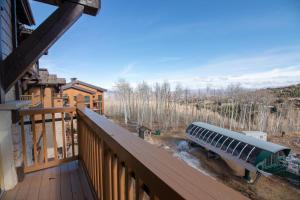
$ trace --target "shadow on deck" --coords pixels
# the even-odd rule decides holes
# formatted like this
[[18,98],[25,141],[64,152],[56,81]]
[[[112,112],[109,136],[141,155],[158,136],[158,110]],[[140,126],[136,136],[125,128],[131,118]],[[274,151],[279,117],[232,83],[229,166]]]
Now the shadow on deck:
[[21,199],[26,200],[49,199],[94,199],[88,183],[87,178],[85,174],[78,161],[72,161],[55,167],[46,169],[31,173],[26,174],[23,181],[17,184],[15,188],[5,193],[1,200],[14,200]]

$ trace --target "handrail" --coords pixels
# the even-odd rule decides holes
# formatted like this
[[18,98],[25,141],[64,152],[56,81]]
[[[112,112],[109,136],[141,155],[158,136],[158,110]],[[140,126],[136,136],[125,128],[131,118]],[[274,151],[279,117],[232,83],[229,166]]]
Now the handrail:
[[32,101],[32,95],[20,95],[20,100],[25,101]]
[[247,199],[243,195],[188,166],[165,151],[154,146],[142,140],[123,128],[113,123],[104,117],[97,114],[87,108],[77,109],[78,130],[79,138],[79,158],[87,172],[96,195],[98,199],[142,199],[146,196],[151,199],[204,199],[208,200],[213,199],[231,199]]
[[[74,115],[76,111],[76,107],[63,107],[59,108],[37,108],[23,109],[19,111],[20,119],[22,142],[22,150],[24,165],[24,173],[31,172],[42,169],[55,166],[65,162],[78,159],[76,150],[77,145],[74,138],[77,136],[74,125]],[[47,141],[50,137],[52,146],[50,148]],[[49,155],[49,148],[53,149],[53,153]],[[26,126],[30,126],[32,128],[26,128]],[[58,152],[60,148],[62,152]],[[66,117],[68,113],[68,117]]]
[[74,107],[53,107],[49,108],[37,108],[23,109],[19,111],[20,116],[29,115],[46,114],[57,113],[66,112],[64,113],[75,112],[76,110],[76,108]]

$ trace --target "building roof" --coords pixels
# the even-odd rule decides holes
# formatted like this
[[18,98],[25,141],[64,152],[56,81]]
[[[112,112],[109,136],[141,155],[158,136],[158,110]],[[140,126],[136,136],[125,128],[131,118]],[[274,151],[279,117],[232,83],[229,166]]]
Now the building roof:
[[29,26],[34,25],[35,25],[35,23],[31,8],[30,4],[29,4],[28,0],[20,0],[16,1],[16,8],[18,20],[23,24],[25,24]]
[[83,86],[89,87],[96,90],[103,92],[106,92],[107,90],[103,88],[87,83],[82,81],[76,80],[75,80],[71,81],[72,82],[66,84],[63,88],[63,91],[66,87],[66,89],[71,86],[76,86],[78,84],[85,85]]
[[91,90],[87,90],[89,89],[84,88],[74,85],[66,85],[61,87],[63,88],[61,89],[65,90],[69,89],[73,89],[85,92],[91,94],[93,94],[97,93]]
[[270,152],[275,153],[282,150],[290,150],[289,148],[273,143],[257,139],[253,137],[249,136],[247,136],[243,134],[219,127],[209,124],[201,122],[194,122],[193,124],[206,129],[226,136],[237,140],[251,145]]
[[233,161],[238,164],[253,172],[263,165],[261,164],[272,155],[277,153],[281,156],[287,156],[291,150],[286,147],[269,142],[258,139],[251,136],[247,136],[237,132],[232,131],[215,126],[206,123],[198,122],[193,122],[187,129],[186,133],[188,138],[194,142],[207,149],[217,154],[227,161]]
[[65,78],[58,78],[57,75],[53,74],[49,74],[48,69],[42,68],[41,67],[38,71],[39,75],[39,80],[38,84],[41,85],[65,85],[66,83],[66,82]]
[[79,84],[92,88],[100,91],[105,92],[108,90],[103,88],[87,83],[82,81],[77,80],[75,81],[78,85]]

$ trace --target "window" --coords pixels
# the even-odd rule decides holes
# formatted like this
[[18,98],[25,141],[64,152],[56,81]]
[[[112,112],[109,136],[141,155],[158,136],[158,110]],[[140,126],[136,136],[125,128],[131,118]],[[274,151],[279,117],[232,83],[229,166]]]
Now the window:
[[196,138],[200,138],[199,137],[202,131],[202,128],[201,128],[197,131]]
[[77,99],[77,96],[73,96],[73,99],[76,103]]
[[247,157],[250,152],[253,148],[253,146],[251,145],[247,145],[243,151],[242,150],[241,154],[239,158],[243,160],[246,160]]
[[196,128],[197,130],[197,126],[193,126],[193,128],[191,130],[191,136],[195,130]]
[[84,100],[85,104],[90,104],[90,96],[84,96]]
[[88,108],[90,108],[90,96],[84,96],[84,100],[85,104],[87,107]]
[[221,149],[225,151],[226,151],[227,147],[233,140],[232,138],[228,138],[223,145],[222,147],[221,145]]
[[198,131],[200,128],[201,127],[197,127],[192,134],[194,137]]
[[217,146],[217,148],[221,147],[221,146],[226,139],[228,139],[228,137],[224,136],[217,142],[216,148]]
[[207,130],[203,128],[202,129],[199,135],[199,139],[201,139],[204,135],[206,133],[203,133]]
[[233,153],[233,156],[238,156],[242,150],[246,145],[246,143],[241,142],[236,148]]
[[236,140],[232,142],[227,150],[227,153],[232,153],[236,146],[237,146],[239,142],[240,141]]
[[206,142],[209,143],[210,143],[217,134],[218,133],[213,132]]
[[210,136],[213,132],[209,131],[208,132],[204,137],[203,140],[206,141]]
[[220,134],[216,136],[213,140],[211,144],[212,145],[214,146],[217,142],[222,136],[221,134]]
[[259,148],[255,147],[255,148],[250,154],[247,160],[247,162],[252,164],[256,164],[256,159],[258,155],[262,150]]
[[204,129],[204,132],[203,130],[200,138],[202,141],[204,137],[209,131],[208,130]]

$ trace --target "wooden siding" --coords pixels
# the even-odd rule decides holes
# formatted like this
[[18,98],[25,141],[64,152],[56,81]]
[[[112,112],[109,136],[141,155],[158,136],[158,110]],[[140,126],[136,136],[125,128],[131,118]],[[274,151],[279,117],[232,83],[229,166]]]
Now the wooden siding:
[[100,109],[102,114],[104,111],[104,93],[99,91],[92,88],[87,87],[82,85],[76,85],[78,86],[95,92],[95,94],[92,94],[78,90],[77,90],[73,88],[65,89],[62,94],[68,96],[68,100],[69,106],[73,107],[74,106],[76,105],[76,101],[75,101],[74,97],[80,94],[81,95],[85,96],[89,96],[90,98],[90,109],[96,109],[96,107],[94,107],[94,102],[98,100],[98,96],[101,95],[102,95],[102,106]]
[[1,29],[0,36],[1,40],[0,44],[1,48],[0,50],[1,56],[1,60],[3,60],[11,53],[13,48],[12,39],[12,33],[11,6],[11,1],[9,0],[1,0],[0,3],[1,9],[1,13],[0,25]]
[[[0,35],[0,60],[3,60],[12,52],[13,48],[13,44],[12,42],[13,40],[12,25],[11,0],[0,0],[0,4],[1,8],[0,13],[0,30],[1,28]],[[15,89],[13,86],[5,95],[5,101],[15,100]]]

